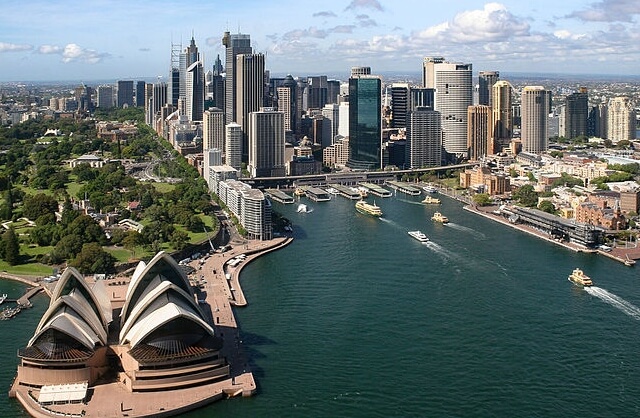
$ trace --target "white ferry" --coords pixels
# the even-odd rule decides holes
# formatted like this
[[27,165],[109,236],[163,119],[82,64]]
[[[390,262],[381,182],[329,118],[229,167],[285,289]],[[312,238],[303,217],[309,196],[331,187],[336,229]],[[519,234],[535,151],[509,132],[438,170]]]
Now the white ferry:
[[436,187],[435,187],[431,185],[427,185],[422,187],[422,189],[427,193],[436,193],[437,191]]
[[425,242],[429,241],[429,238],[422,232],[418,230],[414,230],[416,231],[408,231],[408,234],[415,239],[421,242]]

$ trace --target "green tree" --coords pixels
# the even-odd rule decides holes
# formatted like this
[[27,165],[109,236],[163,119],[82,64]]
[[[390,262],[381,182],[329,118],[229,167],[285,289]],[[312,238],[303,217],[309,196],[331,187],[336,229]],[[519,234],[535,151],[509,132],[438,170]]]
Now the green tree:
[[54,215],[58,208],[58,203],[56,199],[48,195],[41,193],[24,198],[23,206],[23,215],[29,219],[34,220],[43,215],[48,214],[52,214]]
[[8,189],[5,193],[3,205],[0,208],[0,218],[4,220],[11,220],[13,215],[13,195],[12,190]]
[[181,250],[184,249],[189,241],[189,235],[185,232],[180,230],[176,230],[171,234],[171,238],[170,242],[173,247],[177,250]]
[[485,193],[478,193],[473,196],[473,202],[480,206],[484,206],[488,205],[492,203],[492,200],[489,194]]
[[554,214],[556,211],[555,207],[551,201],[545,200],[538,205],[538,209],[551,214]]
[[527,184],[521,187],[513,193],[513,198],[519,202],[522,205],[526,207],[534,207],[537,205],[538,195],[535,191],[532,185]]
[[58,263],[75,258],[78,253],[82,250],[83,242],[81,236],[73,234],[69,234],[61,238],[56,245],[50,256],[50,261],[53,263]]
[[94,242],[95,243],[88,243],[83,245],[80,252],[70,264],[84,274],[99,273],[110,273],[114,271],[115,259],[112,255],[107,252],[105,252],[99,244]]
[[4,259],[9,265],[15,265],[19,263],[20,259],[20,250],[18,238],[13,228],[11,226],[2,236],[3,245]]

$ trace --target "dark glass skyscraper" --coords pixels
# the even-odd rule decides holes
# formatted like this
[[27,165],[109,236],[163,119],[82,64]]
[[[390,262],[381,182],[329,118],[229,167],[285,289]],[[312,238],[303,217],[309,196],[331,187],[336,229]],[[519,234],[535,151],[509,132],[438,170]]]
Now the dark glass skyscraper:
[[588,94],[586,88],[581,88],[579,92],[572,93],[566,97],[565,104],[565,130],[564,135],[566,138],[571,139],[581,136],[587,135],[588,103]]
[[225,46],[225,69],[226,73],[225,86],[225,121],[228,123],[237,121],[236,106],[236,57],[240,54],[251,54],[252,52],[250,37],[248,34],[231,34],[225,31],[222,41],[223,46]]
[[381,82],[380,77],[364,75],[362,76],[355,76],[349,79],[349,142],[350,154],[347,166],[353,169],[381,169]]

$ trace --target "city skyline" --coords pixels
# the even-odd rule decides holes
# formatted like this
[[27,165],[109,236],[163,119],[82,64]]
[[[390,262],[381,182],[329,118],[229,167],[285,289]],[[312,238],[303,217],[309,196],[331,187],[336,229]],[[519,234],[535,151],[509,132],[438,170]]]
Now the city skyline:
[[271,4],[250,0],[241,3],[194,1],[187,7],[175,1],[141,1],[131,4],[122,1],[66,2],[59,4],[38,0],[26,3],[8,0],[0,20],[0,58],[4,65],[0,81],[55,81],[161,77],[168,80],[171,44],[181,44],[184,49],[194,36],[204,58],[206,71],[211,68],[217,55],[224,57],[223,32],[250,34],[254,52],[266,54],[266,67],[274,74],[290,73],[299,76],[336,72],[347,74],[351,66],[371,66],[373,72],[419,72],[423,56],[443,56],[452,61],[473,63],[474,72],[483,71],[629,75],[637,74],[634,64],[640,56],[640,25],[635,19],[640,13],[640,3],[628,0],[616,0],[551,2],[547,0],[531,3],[515,1],[487,2],[472,0],[457,1],[446,10],[439,5],[416,0],[393,2],[382,0],[332,0],[306,8],[289,0]]

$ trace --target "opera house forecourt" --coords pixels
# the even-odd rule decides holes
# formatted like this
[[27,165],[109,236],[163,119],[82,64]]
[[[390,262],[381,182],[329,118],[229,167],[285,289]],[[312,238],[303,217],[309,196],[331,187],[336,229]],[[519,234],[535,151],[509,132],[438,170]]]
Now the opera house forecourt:
[[228,359],[220,353],[224,342],[216,333],[210,313],[201,307],[185,273],[171,256],[161,251],[147,263],[140,262],[128,283],[122,282],[112,283],[108,280],[86,280],[75,268],[66,268],[52,293],[50,303],[28,344],[18,352],[20,363],[10,392],[34,417],[71,416],[172,416],[207,404],[228,395],[249,394],[238,376],[232,376]]

